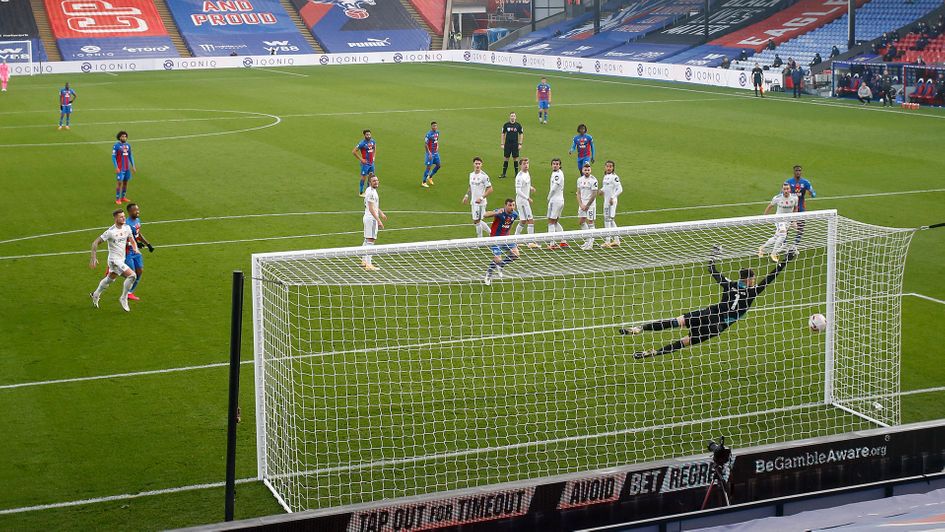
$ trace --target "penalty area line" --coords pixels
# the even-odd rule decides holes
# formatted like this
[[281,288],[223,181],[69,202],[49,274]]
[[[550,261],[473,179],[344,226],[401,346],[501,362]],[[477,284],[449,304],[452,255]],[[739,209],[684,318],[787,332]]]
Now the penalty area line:
[[[221,488],[225,486],[225,482],[215,482],[213,483],[197,484],[178,487],[144,491],[136,493],[130,493],[63,502],[4,509],[0,510],[0,515],[7,515],[30,512],[65,508],[84,505],[126,500],[152,496],[169,494],[208,489]],[[257,478],[243,478],[235,480],[236,484],[244,484],[257,481]]]

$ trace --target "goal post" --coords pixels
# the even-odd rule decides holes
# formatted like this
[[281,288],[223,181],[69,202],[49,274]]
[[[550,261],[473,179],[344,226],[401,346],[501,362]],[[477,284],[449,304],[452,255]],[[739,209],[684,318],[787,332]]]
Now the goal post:
[[[579,472],[697,453],[708,439],[722,434],[738,448],[899,424],[900,298],[905,257],[913,231],[873,226],[837,216],[836,210],[479,239],[466,239],[252,255],[258,474],[288,512],[330,507]],[[668,346],[692,332],[677,326],[630,336],[618,334],[618,329],[676,317],[718,303],[722,292],[709,267],[710,260],[720,274],[738,280],[741,269],[752,268],[756,282],[771,280],[747,312],[715,338],[640,360],[632,354]],[[758,250],[776,231],[775,223],[785,223],[790,229],[776,262]],[[813,312],[828,315],[828,330],[824,334],[809,332],[806,320]],[[504,258],[515,243],[521,255],[498,270],[493,267],[493,245]],[[606,238],[619,238],[619,247],[584,249],[579,246],[591,237],[599,244]],[[379,271],[364,271],[359,260],[369,253]],[[546,248],[563,240],[569,247]]]
[[33,75],[34,71],[33,58],[33,44],[31,40],[0,40],[0,62],[5,60],[9,65],[18,64],[26,64],[26,71],[29,75]]

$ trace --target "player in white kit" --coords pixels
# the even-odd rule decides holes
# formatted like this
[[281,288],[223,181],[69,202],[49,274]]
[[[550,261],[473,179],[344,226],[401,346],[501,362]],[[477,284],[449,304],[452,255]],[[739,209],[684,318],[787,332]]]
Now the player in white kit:
[[[379,180],[373,172],[369,172],[367,176],[368,186],[365,192],[364,198],[365,210],[363,217],[364,237],[363,246],[373,246],[378,235],[379,230],[384,228],[383,220],[387,220],[386,214],[380,209],[378,192]],[[362,257],[361,266],[368,271],[376,271],[380,269],[372,264],[372,258],[369,254]]]
[[[534,234],[534,217],[532,211],[532,205],[533,201],[530,194],[536,190],[531,184],[531,178],[529,172],[529,160],[526,156],[520,159],[520,169],[515,178],[515,188],[516,196],[515,201],[519,215],[518,223],[515,233],[517,235],[522,234],[523,228],[527,228],[527,234]],[[534,248],[539,247],[538,243],[530,242],[527,247]]]
[[123,311],[130,312],[128,304],[128,294],[136,279],[136,273],[125,264],[126,247],[138,254],[138,249],[131,229],[125,222],[125,213],[121,208],[113,211],[114,224],[92,242],[90,268],[95,269],[98,264],[96,253],[99,243],[106,242],[108,246],[108,273],[100,282],[97,288],[90,295],[94,307],[98,309],[100,296],[108,286],[120,275],[125,277],[122,294],[119,299]]
[[[595,224],[597,208],[596,203],[596,198],[600,195],[599,186],[597,178],[590,174],[592,170],[591,165],[588,163],[582,167],[582,175],[577,180],[577,187],[576,196],[579,208],[578,215],[581,229],[593,229]],[[594,238],[588,238],[580,248],[584,250],[589,250],[593,248]]]
[[[551,167],[552,171],[550,179],[550,186],[547,198],[548,202],[547,210],[548,232],[563,232],[563,229],[559,222],[564,205],[564,174],[561,168],[561,161],[558,157],[551,160]],[[565,242],[549,244],[548,249],[556,249],[560,247],[568,246]]]
[[[623,190],[619,177],[615,172],[615,164],[612,160],[605,163],[605,172],[602,186],[604,217],[604,228],[618,228],[615,219],[617,209],[618,199]],[[615,247],[620,245],[620,239],[616,236],[613,237],[607,236],[602,247],[607,248]]]
[[[770,203],[767,205],[763,214],[768,215],[774,207],[776,210],[776,214],[786,214],[798,211],[798,196],[792,193],[791,186],[785,182],[782,186],[781,193],[773,197]],[[779,262],[779,255],[783,248],[787,235],[790,223],[786,222],[776,222],[776,233],[764,243],[758,250],[758,256],[763,257],[766,253],[767,248],[771,247],[770,257],[772,261]]]
[[471,205],[471,213],[474,227],[476,227],[477,237],[487,236],[491,234],[491,228],[482,220],[487,207],[487,196],[493,192],[493,188],[489,177],[486,173],[482,171],[483,161],[479,156],[473,158],[474,171],[469,174],[469,186],[466,193],[463,198],[462,203]]

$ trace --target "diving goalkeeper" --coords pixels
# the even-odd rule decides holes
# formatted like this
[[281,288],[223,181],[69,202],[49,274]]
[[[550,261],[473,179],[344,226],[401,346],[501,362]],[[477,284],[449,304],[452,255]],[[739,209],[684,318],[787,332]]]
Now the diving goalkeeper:
[[786,267],[788,263],[797,256],[793,251],[788,253],[785,260],[778,264],[756,285],[754,271],[750,268],[742,268],[739,273],[739,280],[733,281],[720,274],[715,265],[715,259],[721,248],[715,247],[708,265],[709,271],[716,282],[721,286],[723,293],[719,303],[697,310],[691,311],[678,317],[651,322],[643,325],[619,329],[619,333],[625,335],[637,335],[644,331],[658,331],[669,328],[684,327],[688,328],[690,334],[661,348],[634,353],[633,357],[639,359],[666,354],[689,346],[698,344],[718,336],[738,320],[745,315],[755,300],[765,289]]

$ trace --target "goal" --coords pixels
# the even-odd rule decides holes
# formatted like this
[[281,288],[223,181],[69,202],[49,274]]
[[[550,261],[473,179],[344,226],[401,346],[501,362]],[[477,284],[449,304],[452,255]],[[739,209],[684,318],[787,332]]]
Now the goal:
[[[703,452],[706,440],[723,434],[736,448],[839,433],[899,423],[900,301],[905,256],[914,231],[879,227],[839,217],[835,211],[810,212],[507,237],[440,241],[253,255],[253,306],[258,474],[288,511],[314,509],[571,473]],[[758,256],[759,246],[775,233],[775,221],[790,224],[781,260],[793,249],[797,254],[740,319],[717,338],[661,356],[635,360],[633,352],[663,346],[689,333],[679,328],[622,337],[617,329],[682,314],[718,302],[721,291],[707,268],[711,257],[722,275],[738,279],[740,268],[753,268],[759,281],[776,267],[771,258]],[[494,244],[518,244],[522,255],[484,283]],[[618,248],[581,250],[586,238],[620,237]],[[829,322],[825,333],[812,333],[806,324],[812,313],[823,313]],[[380,271],[364,271],[359,261],[368,252]],[[564,240],[570,246],[548,250],[546,245]]]
[[25,72],[32,76],[34,70],[32,41],[28,40],[7,40],[9,41],[0,40],[0,62],[5,61],[12,66],[15,64],[25,65]]

